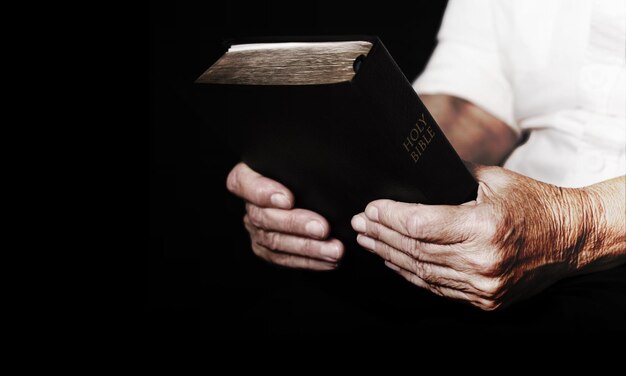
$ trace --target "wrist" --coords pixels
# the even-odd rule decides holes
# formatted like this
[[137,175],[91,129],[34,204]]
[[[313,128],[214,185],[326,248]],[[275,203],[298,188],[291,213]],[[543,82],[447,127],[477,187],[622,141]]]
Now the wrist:
[[598,228],[600,225],[602,202],[596,198],[597,194],[591,190],[584,188],[557,188],[560,192],[560,217],[559,229],[561,241],[561,247],[569,266],[569,270],[571,274],[575,274],[584,270],[587,266],[593,262],[594,252],[591,251],[599,245]]

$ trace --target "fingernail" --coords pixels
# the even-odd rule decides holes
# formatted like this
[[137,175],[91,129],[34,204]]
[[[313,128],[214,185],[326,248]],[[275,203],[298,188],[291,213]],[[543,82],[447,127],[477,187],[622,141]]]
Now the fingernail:
[[315,221],[309,221],[305,226],[305,230],[309,235],[314,237],[321,238],[324,236],[324,228],[321,223],[318,223],[320,222],[313,220]]
[[365,213],[368,218],[374,221],[378,221],[379,217],[378,216],[378,210],[377,208],[373,206],[370,206],[366,208]]
[[358,235],[357,238],[357,242],[363,247],[367,249],[373,250],[375,246],[375,242],[373,239],[363,235]]
[[277,207],[286,209],[290,208],[290,204],[289,200],[284,194],[280,193],[276,193],[271,196],[271,203]]
[[366,223],[364,219],[359,215],[357,215],[353,217],[351,222],[352,226],[355,231],[363,233],[366,232]]
[[339,257],[340,249],[339,251],[339,246],[336,244],[325,244],[320,248],[320,252],[321,256],[330,258],[334,260],[338,259]]
[[397,266],[387,261],[385,261],[385,265],[389,268],[395,271],[400,271],[400,268]]

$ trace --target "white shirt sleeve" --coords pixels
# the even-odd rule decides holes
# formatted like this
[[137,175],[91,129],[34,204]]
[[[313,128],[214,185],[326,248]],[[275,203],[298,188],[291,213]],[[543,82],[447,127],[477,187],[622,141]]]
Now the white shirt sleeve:
[[425,69],[413,85],[418,94],[443,94],[452,95],[469,101],[485,110],[510,126],[517,133],[521,132],[514,118],[513,91],[501,64],[501,56],[498,46],[494,16],[494,5],[492,0],[471,1],[467,0],[449,0],[438,36],[438,44]]

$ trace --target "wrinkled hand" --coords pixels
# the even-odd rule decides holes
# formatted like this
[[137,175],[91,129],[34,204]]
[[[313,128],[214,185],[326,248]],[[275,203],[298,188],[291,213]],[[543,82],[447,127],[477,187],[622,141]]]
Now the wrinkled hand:
[[257,256],[271,263],[287,267],[316,270],[333,270],[343,255],[344,248],[342,243],[336,239],[328,239],[330,228],[328,222],[320,215],[308,210],[293,208],[294,197],[292,193],[280,183],[262,176],[243,163],[238,163],[227,177],[227,187],[231,192],[247,201],[244,219],[244,225],[250,234],[252,250]]
[[589,237],[589,225],[571,213],[591,211],[581,189],[566,189],[543,183],[498,167],[473,166],[474,174],[479,182],[477,200],[458,206],[410,204],[385,200],[372,201],[363,212],[353,217],[352,226],[359,234],[356,238],[360,245],[383,258],[387,266],[414,284],[440,295],[468,302],[484,310],[492,310],[536,293],[559,279],[574,273],[578,262],[578,252],[582,238]]

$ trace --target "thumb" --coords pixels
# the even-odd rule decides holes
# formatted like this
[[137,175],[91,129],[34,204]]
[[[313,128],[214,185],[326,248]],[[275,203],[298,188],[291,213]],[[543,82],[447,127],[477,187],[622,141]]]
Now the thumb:
[[270,207],[284,209],[288,209],[292,208],[294,200],[293,194],[283,185],[273,180],[263,176],[250,168],[244,163],[239,163],[232,169],[227,178],[226,185],[229,191],[249,202],[257,206],[264,207]]

